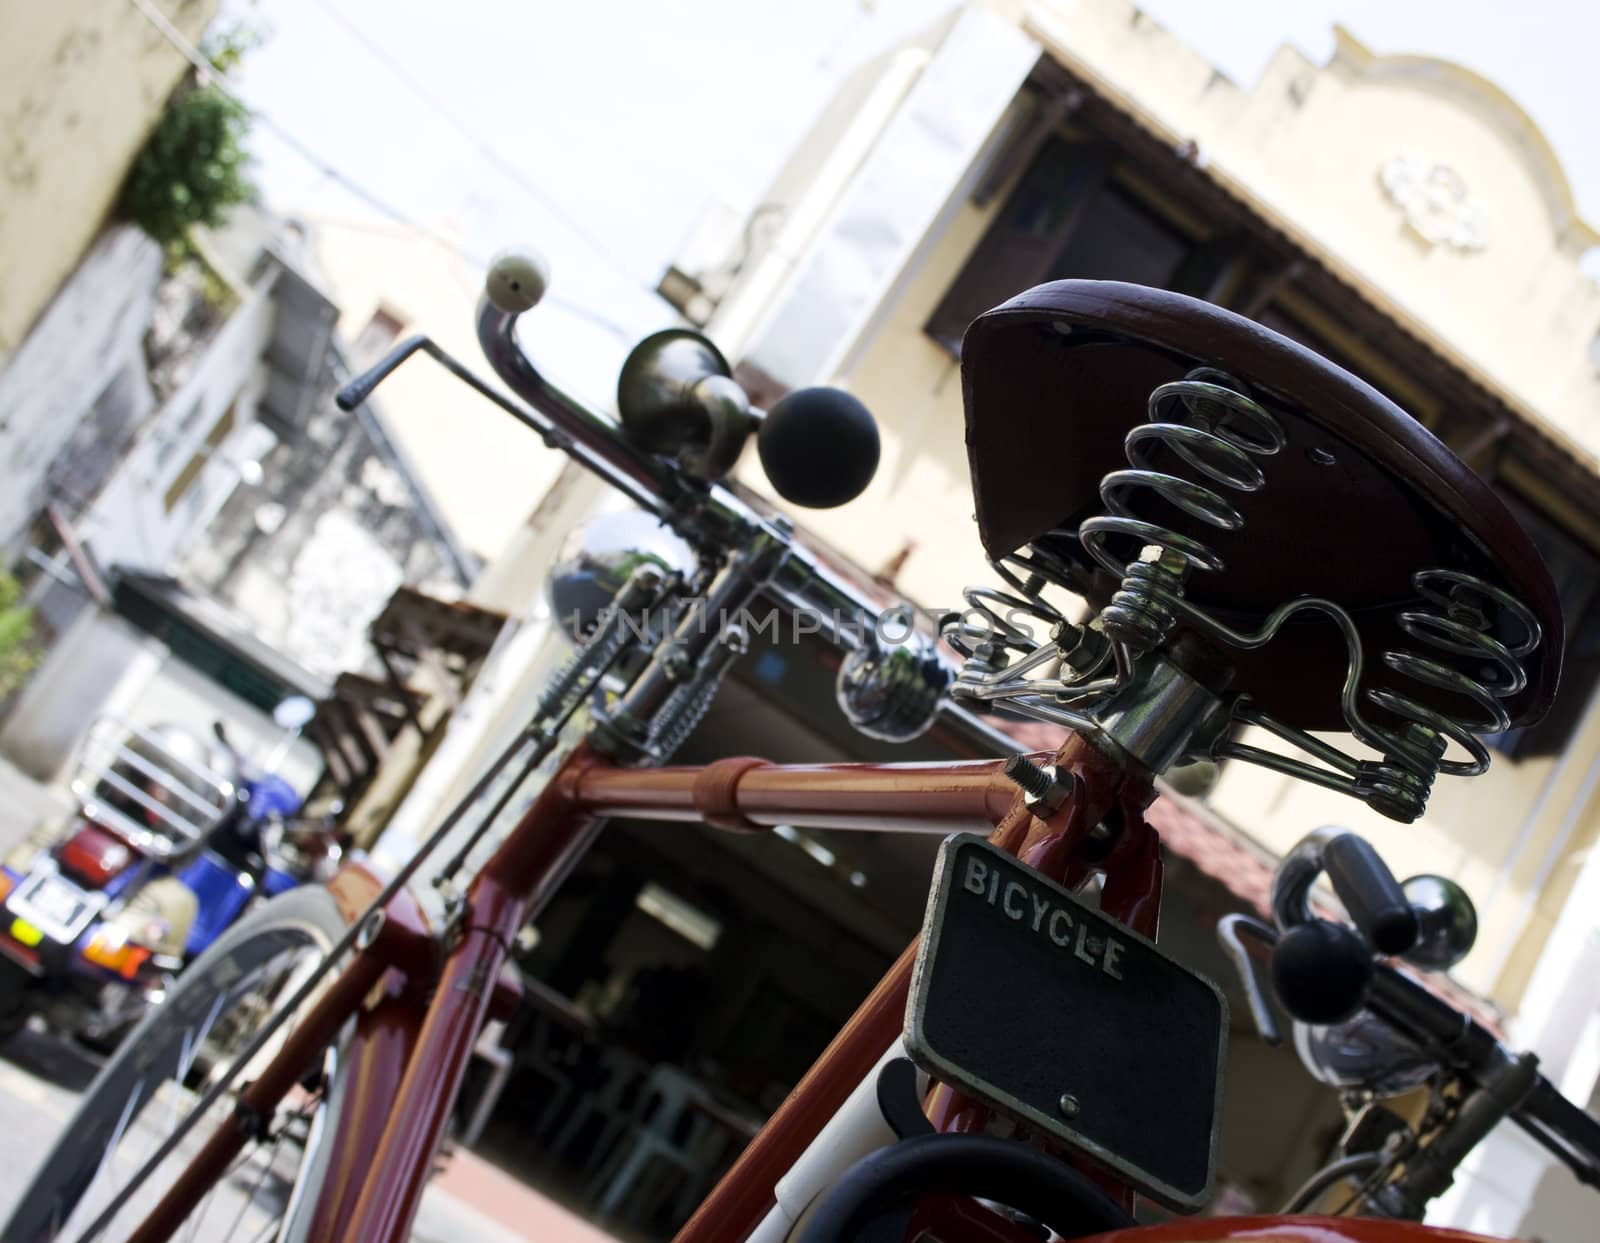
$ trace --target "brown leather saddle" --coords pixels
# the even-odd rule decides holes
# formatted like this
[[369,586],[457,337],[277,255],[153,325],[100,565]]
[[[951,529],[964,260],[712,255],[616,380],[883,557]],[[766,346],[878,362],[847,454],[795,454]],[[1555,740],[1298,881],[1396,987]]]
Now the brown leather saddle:
[[[965,333],[962,360],[968,454],[981,541],[993,559],[1106,511],[1099,491],[1102,475],[1128,466],[1123,437],[1147,421],[1150,391],[1203,366],[1226,372],[1281,423],[1288,442],[1279,453],[1259,460],[1266,484],[1254,493],[1216,487],[1171,453],[1161,469],[1214,487],[1245,519],[1240,530],[1219,531],[1151,497],[1148,518],[1205,542],[1223,558],[1224,570],[1189,574],[1186,598],[1239,628],[1254,627],[1274,607],[1301,595],[1325,596],[1348,609],[1361,632],[1370,680],[1386,678],[1379,652],[1418,648],[1394,620],[1401,610],[1422,605],[1412,580],[1416,571],[1438,567],[1466,572],[1509,592],[1533,612],[1544,632],[1541,644],[1524,662],[1529,684],[1504,704],[1517,725],[1542,717],[1555,693],[1561,664],[1562,620],[1556,591],[1541,556],[1496,494],[1426,429],[1366,383],[1292,340],[1212,304],[1164,291],[1116,282],[1065,280],[1039,286],[980,316]],[[1337,629],[1321,616],[1298,614],[1264,649],[1228,652],[1237,669],[1235,684],[1288,723],[1307,729],[1344,729],[1338,701],[1347,652]],[[1052,548],[1073,561],[1094,604],[1104,605],[1117,583],[1072,537],[1053,537]],[[1448,715],[1457,698],[1405,682],[1406,691]]]

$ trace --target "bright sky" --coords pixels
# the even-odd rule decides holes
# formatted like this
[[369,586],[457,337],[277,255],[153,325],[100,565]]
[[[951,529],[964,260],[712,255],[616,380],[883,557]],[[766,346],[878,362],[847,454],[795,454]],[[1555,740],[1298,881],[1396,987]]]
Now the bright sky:
[[[556,381],[603,400],[628,343],[673,319],[652,289],[711,198],[750,208],[844,75],[872,49],[896,42],[949,7],[929,0],[806,0],[802,4],[766,0],[457,0],[446,6],[376,0],[232,0],[228,7],[269,28],[268,42],[248,55],[237,77],[245,98],[348,177],[426,225],[458,231],[476,257],[513,242],[532,242],[552,263],[554,295],[622,329],[610,331],[543,306],[535,330]],[[326,215],[371,214],[371,210],[258,125],[256,176],[274,207]]]
[[[951,8],[947,0],[455,0],[448,6],[375,0],[231,0],[270,29],[269,41],[246,58],[240,81],[251,102],[356,182],[431,228],[449,220],[474,254],[488,254],[512,239],[535,241],[553,262],[555,293],[635,336],[666,321],[665,308],[648,293],[711,198],[747,211],[844,74],[864,59]],[[1292,40],[1319,62],[1330,54],[1335,20],[1379,52],[1425,52],[1458,60],[1497,82],[1529,109],[1561,154],[1586,217],[1600,220],[1600,150],[1595,143],[1593,82],[1600,49],[1600,6],[1567,0],[1449,0],[1150,0],[1142,7],[1244,86],[1254,81],[1280,41]],[[275,206],[342,215],[371,211],[268,134],[260,134],[258,178]],[[624,347],[620,338],[567,313],[563,332],[587,362],[614,369]]]

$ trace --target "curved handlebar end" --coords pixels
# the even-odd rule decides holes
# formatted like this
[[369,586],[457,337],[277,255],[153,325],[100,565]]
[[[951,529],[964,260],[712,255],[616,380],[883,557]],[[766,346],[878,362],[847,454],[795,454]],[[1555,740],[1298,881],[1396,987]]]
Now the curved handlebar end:
[[388,371],[381,368],[374,368],[352,380],[338,390],[334,398],[336,407],[347,414],[355,411],[367,401],[379,383],[387,377]]
[[1334,888],[1353,921],[1377,951],[1387,955],[1402,954],[1416,943],[1419,931],[1417,916],[1396,878],[1370,843],[1352,832],[1328,840],[1323,853],[1323,865]]
[[543,298],[549,283],[549,268],[542,256],[532,250],[507,250],[499,253],[492,260],[485,279],[485,294],[494,307],[514,316],[530,309]]

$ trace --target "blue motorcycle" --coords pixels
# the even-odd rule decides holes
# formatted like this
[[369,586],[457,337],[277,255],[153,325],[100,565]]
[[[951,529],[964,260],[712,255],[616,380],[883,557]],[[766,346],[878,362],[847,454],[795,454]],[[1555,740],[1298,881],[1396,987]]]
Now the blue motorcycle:
[[330,822],[297,820],[304,799],[287,780],[271,771],[251,775],[219,724],[208,741],[178,726],[137,727],[107,717],[91,728],[72,786],[79,806],[69,830],[55,845],[19,861],[14,854],[0,870],[0,1040],[16,1032],[32,1013],[93,1048],[107,1050],[163,995],[171,979],[223,932],[251,903],[332,874],[341,856],[341,843]]

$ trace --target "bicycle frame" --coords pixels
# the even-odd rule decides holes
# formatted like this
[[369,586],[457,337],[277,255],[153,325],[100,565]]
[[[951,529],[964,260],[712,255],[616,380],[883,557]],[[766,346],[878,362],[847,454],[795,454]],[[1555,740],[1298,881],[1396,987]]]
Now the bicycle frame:
[[[731,831],[760,832],[782,823],[821,829],[946,833],[977,830],[1039,870],[1072,886],[1103,870],[1102,909],[1147,936],[1155,936],[1163,875],[1157,836],[1141,815],[1155,793],[1147,778],[1122,767],[1073,734],[1051,760],[1074,777],[1074,796],[1046,819],[1035,818],[995,761],[905,765],[777,765],[744,756],[702,766],[634,769],[611,766],[584,743],[573,750],[475,878],[459,918],[443,938],[427,928],[414,902],[401,893],[364,929],[358,952],[241,1097],[239,1111],[216,1131],[130,1240],[149,1243],[168,1238],[230,1165],[254,1131],[355,1019],[342,1073],[348,1092],[331,1142],[334,1158],[316,1206],[310,1239],[400,1243],[408,1234],[474,1043],[491,1007],[515,1004],[514,990],[497,983],[516,936],[612,815],[655,821],[703,821]],[[679,1243],[742,1238],[755,1228],[774,1203],[774,1186],[898,1035],[903,1021],[915,943],[903,953],[677,1237]],[[939,1129],[967,1132],[983,1125],[983,1106],[937,1087],[927,1105]],[[1083,850],[1095,825],[1118,813],[1124,829],[1104,857],[1090,862]],[[363,882],[342,877],[352,915],[366,904],[348,893]]]

